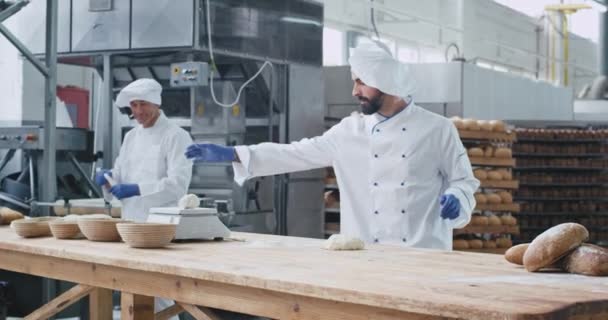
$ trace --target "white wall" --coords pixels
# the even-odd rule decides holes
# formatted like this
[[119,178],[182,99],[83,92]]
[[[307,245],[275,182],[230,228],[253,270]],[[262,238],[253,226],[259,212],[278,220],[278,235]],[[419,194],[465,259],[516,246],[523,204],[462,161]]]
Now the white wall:
[[[546,57],[547,49],[548,28],[542,21],[501,5],[491,0],[428,0],[424,1],[404,0],[376,0],[376,21],[381,38],[395,42],[395,47],[405,47],[406,54],[397,54],[408,62],[445,62],[444,53],[448,43],[455,42],[467,59],[479,58],[494,64],[496,69],[508,69],[517,74],[523,74],[534,77],[538,73],[540,79],[547,79]],[[327,27],[340,31],[355,30],[371,35],[371,27],[369,11],[370,5],[369,0],[325,0],[325,22]],[[577,91],[594,77],[597,71],[597,45],[590,40],[570,33],[570,81]],[[331,65],[346,64],[346,60],[328,59]],[[561,63],[557,63],[557,71],[561,70]],[[558,49],[557,58],[561,59],[561,53]],[[541,56],[539,63],[537,68],[537,56]],[[537,45],[537,29],[539,33]]]

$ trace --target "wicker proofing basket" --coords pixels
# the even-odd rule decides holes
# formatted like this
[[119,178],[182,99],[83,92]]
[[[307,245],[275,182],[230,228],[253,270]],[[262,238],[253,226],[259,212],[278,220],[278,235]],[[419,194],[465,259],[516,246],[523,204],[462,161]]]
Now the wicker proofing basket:
[[159,248],[167,246],[175,236],[176,228],[176,224],[146,223],[119,223],[117,226],[118,231],[124,242],[129,246],[135,248]]
[[117,230],[116,225],[118,223],[127,223],[129,222],[124,220],[118,219],[78,219],[78,225],[81,231],[88,240],[93,241],[99,241],[116,242],[122,240]]
[[41,218],[24,219],[14,220],[11,224],[11,226],[19,236],[26,238],[40,237],[44,237],[51,236],[51,232],[49,226],[49,221],[56,219],[52,217],[39,217]]
[[80,231],[77,221],[70,221],[59,220],[50,222],[49,223],[50,230],[53,236],[57,239],[80,239],[85,237]]

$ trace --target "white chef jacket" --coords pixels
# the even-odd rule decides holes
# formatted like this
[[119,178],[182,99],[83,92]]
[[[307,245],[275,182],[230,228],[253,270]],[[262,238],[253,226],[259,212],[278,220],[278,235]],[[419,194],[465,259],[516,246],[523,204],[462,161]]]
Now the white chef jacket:
[[[475,206],[474,193],[479,186],[479,181],[474,178],[470,162],[454,125],[446,118],[423,109],[412,103],[392,117],[385,117],[377,113],[370,115],[352,114],[320,136],[286,144],[266,143],[250,146],[235,147],[241,163],[233,163],[236,183],[242,184],[248,178],[333,166],[335,171],[341,199],[340,217],[342,234],[359,237],[367,243],[399,244],[405,246],[452,250],[452,229],[465,226],[470,221],[471,213]],[[444,194],[452,194],[459,199],[461,207],[459,217],[453,220],[441,219],[439,199]]]
[[[186,194],[190,183],[192,172],[192,162],[185,157],[184,152],[192,142],[190,135],[184,130],[175,124],[169,122],[163,111],[152,127],[146,128],[139,124],[127,133],[124,140],[112,171],[112,176],[117,183],[138,184],[141,195],[122,199],[122,218],[139,222],[147,221],[148,210],[152,207],[159,207],[176,206],[179,199]],[[103,187],[104,197],[109,201],[114,197]]]

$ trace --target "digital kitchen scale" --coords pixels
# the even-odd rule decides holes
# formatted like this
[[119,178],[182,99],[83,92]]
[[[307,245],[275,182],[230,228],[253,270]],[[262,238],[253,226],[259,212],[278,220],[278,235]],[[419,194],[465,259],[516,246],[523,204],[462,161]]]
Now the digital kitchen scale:
[[175,240],[205,239],[204,240],[224,239],[230,237],[230,231],[220,220],[216,208],[199,208],[185,209],[177,207],[158,207],[156,208],[151,208],[147,220],[148,222],[177,224]]

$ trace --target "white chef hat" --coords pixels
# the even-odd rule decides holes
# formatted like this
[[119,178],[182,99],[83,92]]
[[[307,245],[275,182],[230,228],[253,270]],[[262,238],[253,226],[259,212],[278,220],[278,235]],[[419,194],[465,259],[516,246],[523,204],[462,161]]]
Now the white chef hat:
[[142,100],[161,106],[161,97],[162,87],[155,79],[143,78],[134,81],[121,90],[116,99],[116,104],[119,108],[126,107],[130,107],[130,102],[136,100]]
[[351,72],[364,83],[381,91],[388,94],[404,98],[413,94],[415,90],[415,83],[408,66],[393,58],[390,53],[374,42],[362,42],[357,47],[352,50],[352,54],[349,60],[351,67]]

